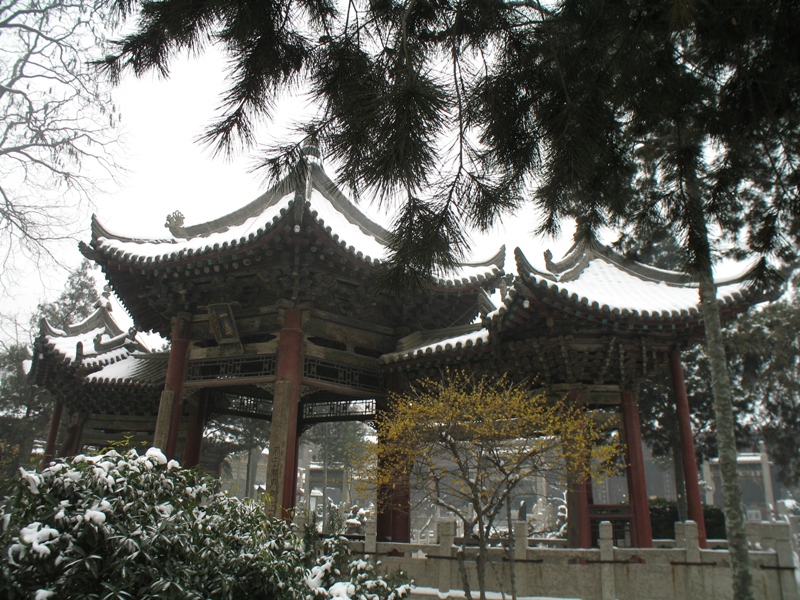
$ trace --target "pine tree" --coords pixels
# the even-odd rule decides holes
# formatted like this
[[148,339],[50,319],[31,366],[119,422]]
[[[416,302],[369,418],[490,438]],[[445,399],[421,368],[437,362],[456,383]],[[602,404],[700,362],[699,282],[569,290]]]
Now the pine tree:
[[52,399],[48,393],[34,388],[28,383],[25,365],[29,364],[31,357],[29,349],[25,344],[14,344],[0,351],[0,470],[0,490],[4,486],[3,482],[17,471],[20,466],[29,468],[35,437],[41,436],[46,429],[52,407]]
[[761,310],[753,310],[728,328],[727,343],[731,355],[730,368],[735,381],[736,398],[740,403],[752,405],[756,430],[749,440],[754,445],[757,435],[765,441],[770,456],[776,465],[778,478],[787,485],[796,485],[800,480],[800,450],[796,441],[800,435],[800,374],[797,369],[800,362],[800,305],[795,296],[765,307]]
[[[382,199],[401,198],[384,284],[423,283],[437,271],[452,266],[469,243],[464,227],[486,228],[529,197],[542,211],[541,231],[557,232],[564,218],[576,218],[578,241],[591,240],[603,226],[627,226],[634,236],[649,239],[659,231],[671,235],[681,249],[683,268],[698,280],[712,384],[736,600],[753,598],[736,464],[731,385],[726,362],[712,268],[722,241],[732,244],[738,257],[747,252],[791,262],[800,228],[797,185],[800,160],[800,55],[795,27],[800,17],[798,3],[772,0],[691,2],[684,0],[645,2],[562,0],[556,2],[475,0],[349,2],[342,14],[331,1],[247,0],[233,4],[212,0],[201,5],[183,0],[138,3],[116,0],[123,14],[141,6],[139,26],[100,64],[115,78],[124,70],[166,72],[177,50],[199,50],[213,39],[231,56],[231,87],[224,98],[222,117],[208,128],[206,140],[225,153],[254,143],[256,122],[270,116],[276,99],[304,80],[321,108],[317,116],[299,128],[342,165],[341,179],[356,190],[374,189]],[[277,172],[296,162],[300,141],[269,156],[264,164]],[[754,278],[768,287],[774,274],[763,263]]]

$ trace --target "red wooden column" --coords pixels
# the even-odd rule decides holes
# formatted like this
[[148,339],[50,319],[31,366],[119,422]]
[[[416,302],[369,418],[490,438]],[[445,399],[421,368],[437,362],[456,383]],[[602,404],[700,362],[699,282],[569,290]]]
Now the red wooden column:
[[[379,498],[385,501],[378,503],[378,510],[376,518],[377,540],[382,541],[390,541],[402,543],[410,543],[411,539],[410,496],[410,476],[406,476],[402,481],[394,481],[391,487],[385,485],[379,492]],[[390,391],[400,391],[401,387],[398,375],[394,374],[387,385]],[[379,437],[378,444],[384,443]]]
[[271,516],[290,519],[295,503],[298,455],[298,418],[303,366],[303,348],[304,336],[302,328],[302,312],[297,307],[284,310],[282,327],[279,339],[274,394],[267,481],[267,493],[272,502],[268,508]]
[[167,458],[172,459],[176,458],[176,449],[182,411],[181,400],[186,362],[189,344],[191,317],[188,313],[180,313],[172,319],[171,344],[164,389],[161,394],[153,446],[164,449]]
[[187,429],[187,437],[184,451],[183,466],[187,468],[195,467],[199,462],[201,450],[202,439],[206,418],[206,411],[208,399],[205,391],[201,391],[196,399],[196,402],[189,402],[189,421]]
[[83,429],[85,420],[85,416],[72,413],[68,420],[68,424],[62,447],[61,456],[72,457],[79,453],[83,446]]
[[689,518],[697,523],[700,548],[706,548],[706,531],[698,478],[698,472],[694,442],[690,419],[690,413],[681,359],[679,350],[672,350],[670,354],[670,367],[673,389],[675,398],[682,455],[688,511]]
[[411,537],[410,500],[410,482],[407,476],[404,481],[398,483],[393,495],[392,541],[403,543],[410,543]]
[[42,460],[41,466],[43,469],[47,467],[53,459],[55,454],[55,448],[63,410],[63,401],[57,398],[51,418],[49,430],[44,453]]
[[578,548],[592,548],[590,510],[590,500],[591,482],[580,482],[572,481],[568,483],[567,498],[567,539],[569,547]]
[[628,483],[630,502],[633,514],[633,520],[632,533],[634,538],[633,542],[636,547],[652,548],[652,532],[647,491],[638,408],[633,392],[623,391],[621,395],[621,401],[626,442],[626,450]]
[[402,543],[409,543],[411,539],[410,498],[410,483],[407,476],[404,480],[382,485],[378,492],[379,496],[378,509],[376,517],[376,532],[378,541],[390,541]]
[[[590,548],[592,544],[590,510],[592,481],[570,481],[568,488],[567,506],[568,512],[568,521],[567,525],[568,541],[570,546],[580,548]],[[577,389],[567,392],[567,403],[582,403],[581,390]]]
[[577,519],[576,546],[580,548],[592,548],[591,526],[590,511],[591,481],[586,481],[574,484],[573,489],[569,492],[574,494],[574,499],[573,501],[574,509],[577,513]]

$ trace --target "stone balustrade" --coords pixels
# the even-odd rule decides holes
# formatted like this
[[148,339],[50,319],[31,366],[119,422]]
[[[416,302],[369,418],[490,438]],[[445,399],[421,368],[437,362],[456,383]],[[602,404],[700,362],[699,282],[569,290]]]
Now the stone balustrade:
[[[727,549],[700,549],[696,522],[676,523],[676,538],[672,547],[642,548],[620,548],[613,545],[611,523],[600,523],[599,548],[587,549],[532,546],[542,541],[527,539],[527,525],[523,522],[513,524],[513,552],[503,547],[491,547],[487,578],[489,590],[510,596],[512,575],[518,597],[578,598],[585,600],[680,600],[688,598],[727,598],[732,596],[730,562]],[[437,523],[437,544],[410,544],[376,541],[374,523],[367,523],[365,540],[351,542],[353,551],[378,557],[386,574],[401,569],[415,580],[413,598],[461,596],[463,588],[458,556],[462,546],[456,544],[455,525],[451,520]],[[757,600],[799,600],[794,568],[789,523],[747,523],[747,532],[752,548],[750,555]],[[473,592],[478,588],[474,562],[477,547],[469,546],[463,550],[464,563]]]

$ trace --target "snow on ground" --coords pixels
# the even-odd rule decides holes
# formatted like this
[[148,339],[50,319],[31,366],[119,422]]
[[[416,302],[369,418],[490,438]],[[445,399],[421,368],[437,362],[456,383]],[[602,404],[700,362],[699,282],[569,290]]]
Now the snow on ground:
[[[447,598],[458,599],[465,598],[465,593],[461,590],[450,590],[447,592],[441,592],[434,588],[413,586],[411,594],[411,598],[418,597],[437,597],[443,600]],[[578,598],[571,599],[567,598],[558,598],[546,596],[519,596],[517,600],[581,600]],[[502,594],[498,592],[486,592],[486,596],[487,600],[504,600]],[[478,592],[476,590],[473,594],[474,598],[478,596]],[[511,596],[506,593],[506,600]]]

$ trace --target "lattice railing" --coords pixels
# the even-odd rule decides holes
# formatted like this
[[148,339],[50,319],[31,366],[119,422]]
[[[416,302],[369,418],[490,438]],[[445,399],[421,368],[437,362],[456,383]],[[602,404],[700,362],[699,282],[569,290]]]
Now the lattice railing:
[[212,405],[211,412],[217,414],[226,414],[265,419],[271,419],[273,411],[273,401],[269,399],[228,394],[222,394],[215,397]]
[[187,381],[208,381],[228,379],[237,379],[260,378],[274,376],[276,369],[276,357],[272,355],[232,357],[193,360],[188,363]]
[[303,420],[310,422],[336,420],[374,420],[376,409],[376,401],[373,399],[364,399],[362,400],[340,401],[329,401],[312,403],[308,403],[303,406]]
[[334,363],[313,358],[306,358],[303,367],[303,377],[307,379],[332,383],[356,389],[377,392],[381,391],[380,379],[376,371]]

